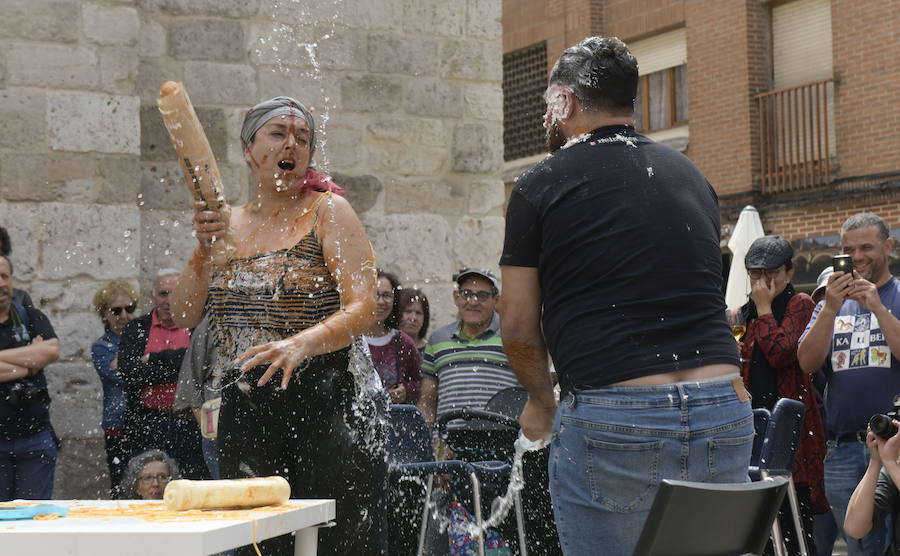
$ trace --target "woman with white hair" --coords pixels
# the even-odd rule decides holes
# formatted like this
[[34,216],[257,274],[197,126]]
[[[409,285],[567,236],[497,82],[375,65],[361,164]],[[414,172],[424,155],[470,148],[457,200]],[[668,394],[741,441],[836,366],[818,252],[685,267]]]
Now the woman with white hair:
[[141,453],[130,459],[123,475],[122,484],[123,498],[130,499],[158,500],[162,499],[166,485],[172,480],[180,479],[180,475],[177,462],[161,450],[153,449]]

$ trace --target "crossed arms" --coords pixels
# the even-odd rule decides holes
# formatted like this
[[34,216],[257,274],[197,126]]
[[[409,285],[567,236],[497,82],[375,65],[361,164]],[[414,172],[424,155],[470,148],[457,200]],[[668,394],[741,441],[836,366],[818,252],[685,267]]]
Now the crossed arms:
[[37,335],[30,345],[0,350],[0,382],[8,382],[36,374],[42,369],[59,358],[60,348],[58,338],[53,338],[46,340]]

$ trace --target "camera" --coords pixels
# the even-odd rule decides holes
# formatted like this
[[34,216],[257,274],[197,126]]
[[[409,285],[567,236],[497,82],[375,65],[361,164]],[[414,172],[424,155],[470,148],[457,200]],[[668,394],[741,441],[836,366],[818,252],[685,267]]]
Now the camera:
[[841,255],[837,255],[833,257],[833,269],[835,272],[840,271],[847,273],[852,273],[853,269],[853,264],[851,255]]
[[898,429],[894,427],[892,420],[900,420],[898,416],[898,410],[900,410],[900,395],[894,401],[893,411],[883,414],[876,414],[872,416],[869,422],[869,427],[872,432],[883,439],[889,439],[897,433]]

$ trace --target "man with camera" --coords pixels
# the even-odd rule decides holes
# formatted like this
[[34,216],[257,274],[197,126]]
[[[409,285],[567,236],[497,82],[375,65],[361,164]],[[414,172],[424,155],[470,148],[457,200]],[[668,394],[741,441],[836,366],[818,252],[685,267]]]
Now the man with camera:
[[[828,279],[824,301],[817,305],[799,344],[798,360],[803,371],[814,373],[830,360],[833,371],[826,390],[825,403],[828,444],[825,466],[826,495],[839,525],[843,523],[850,497],[869,465],[869,451],[866,447],[866,426],[873,414],[884,413],[891,409],[894,397],[900,392],[900,322],[894,315],[900,314],[900,282],[890,274],[889,264],[893,243],[886,223],[874,213],[859,213],[847,219],[841,227],[841,243],[843,254],[851,256],[852,266],[849,272],[839,271],[840,260],[835,261],[835,271]],[[875,531],[858,540],[846,537],[849,555],[881,555],[884,547],[884,533]]]
[[42,369],[59,358],[59,342],[47,317],[40,311],[32,307],[26,307],[13,301],[12,262],[0,254],[0,501],[19,499],[52,499],[53,480],[57,456],[57,440],[50,423],[49,414],[50,398]]
[[[866,441],[870,455],[869,464],[863,477],[854,491],[849,502],[844,523],[844,531],[853,538],[863,538],[873,530],[877,532],[884,526],[886,517],[893,516],[894,529],[887,554],[894,555],[900,554],[900,521],[894,513],[900,503],[900,493],[896,486],[900,481],[900,465],[897,460],[900,447],[900,435],[896,434],[899,423],[884,415],[876,415],[873,419],[873,424],[878,423],[885,429],[874,433],[878,427],[874,427],[868,432]],[[891,415],[896,419],[896,412]]]

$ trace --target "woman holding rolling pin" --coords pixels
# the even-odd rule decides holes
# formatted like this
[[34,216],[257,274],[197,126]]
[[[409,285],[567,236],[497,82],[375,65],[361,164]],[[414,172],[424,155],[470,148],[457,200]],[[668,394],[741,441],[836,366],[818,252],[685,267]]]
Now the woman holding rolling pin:
[[[314,117],[301,103],[289,97],[278,97],[253,106],[244,119],[241,138],[253,185],[250,201],[227,214],[205,209],[203,203],[195,203],[194,230],[199,242],[171,298],[178,326],[193,327],[209,309],[223,383],[218,440],[222,478],[281,475],[290,482],[293,498],[336,498],[336,527],[319,530],[321,554],[381,555],[386,551],[386,459],[384,437],[385,395],[372,381],[374,370],[358,337],[374,323],[376,273],[373,250],[357,216],[336,185],[310,167],[316,139]],[[213,268],[209,260],[211,242],[227,233],[237,250],[226,264]],[[264,548],[263,553],[293,554],[289,535]]]

